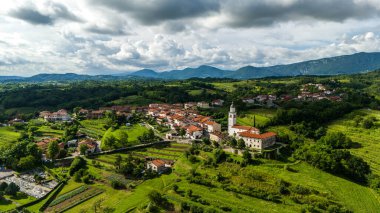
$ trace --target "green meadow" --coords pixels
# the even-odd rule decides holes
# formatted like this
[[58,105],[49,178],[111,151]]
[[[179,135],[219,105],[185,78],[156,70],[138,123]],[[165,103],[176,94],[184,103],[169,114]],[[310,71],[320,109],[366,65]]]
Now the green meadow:
[[6,127],[0,127],[0,146],[2,146],[16,142],[20,135],[20,133],[16,131],[14,127],[8,126]]

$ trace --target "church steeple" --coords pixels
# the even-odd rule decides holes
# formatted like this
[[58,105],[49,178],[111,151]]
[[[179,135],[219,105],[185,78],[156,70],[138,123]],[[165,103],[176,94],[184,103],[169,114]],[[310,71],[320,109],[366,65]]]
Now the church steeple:
[[236,109],[232,101],[232,104],[231,104],[229,113],[228,118],[228,130],[229,134],[231,130],[231,127],[235,125],[236,123]]

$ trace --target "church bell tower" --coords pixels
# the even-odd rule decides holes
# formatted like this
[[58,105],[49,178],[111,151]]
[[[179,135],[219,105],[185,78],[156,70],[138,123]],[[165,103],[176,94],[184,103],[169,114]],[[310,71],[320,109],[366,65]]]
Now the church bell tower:
[[228,119],[228,133],[231,134],[231,127],[235,125],[236,123],[236,110],[234,105],[232,101],[232,105],[231,103]]

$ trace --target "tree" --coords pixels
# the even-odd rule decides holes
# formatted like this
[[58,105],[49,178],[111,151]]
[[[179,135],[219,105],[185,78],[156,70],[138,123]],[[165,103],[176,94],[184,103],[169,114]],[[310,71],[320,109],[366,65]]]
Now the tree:
[[120,170],[122,161],[122,157],[120,155],[116,155],[115,163],[114,164],[117,170]]
[[12,181],[5,190],[5,192],[4,190],[5,194],[13,196],[15,196],[20,189],[20,187],[14,183]]
[[368,129],[372,128],[372,127],[374,124],[372,119],[368,118],[367,118],[363,120],[363,125],[362,123],[363,127],[363,128]]
[[152,191],[148,194],[148,197],[150,201],[151,202],[155,205],[158,206],[160,206],[164,203],[161,203],[165,200],[164,199],[161,194],[162,193],[157,192],[159,191],[154,190]]
[[70,176],[74,175],[74,173],[83,168],[86,166],[86,162],[83,158],[79,157],[75,157],[75,158],[71,164],[69,171]]
[[17,169],[20,170],[25,170],[30,169],[35,167],[36,160],[34,156],[30,155],[29,156],[20,158],[19,162],[18,160]]
[[237,142],[237,148],[240,149],[244,149],[246,147],[245,142],[241,137]]
[[252,158],[252,157],[251,153],[247,150],[246,149],[243,153],[243,161],[244,159],[247,163],[251,162]]
[[8,185],[6,182],[2,182],[0,185],[0,191],[5,191],[5,190],[8,186]]
[[48,148],[48,154],[52,160],[54,160],[58,154],[59,153],[59,149],[60,149],[57,141],[52,141],[54,142],[49,143]]
[[79,148],[81,156],[82,155],[86,155],[87,154],[88,146],[85,144],[81,144]]
[[186,131],[182,128],[180,129],[179,130],[179,134],[182,138],[186,133]]
[[335,149],[349,148],[352,147],[352,140],[344,135],[343,133],[339,132],[331,132],[324,136],[317,142],[328,145]]
[[223,150],[218,148],[219,149],[215,149],[214,152],[214,158],[216,163],[219,163],[226,160],[227,155],[226,154]]
[[229,145],[232,147],[236,147],[237,145],[237,140],[235,138],[231,138],[230,142],[229,140]]
[[119,136],[119,142],[122,147],[126,147],[128,143],[128,137],[129,137],[127,133],[124,131],[120,131]]

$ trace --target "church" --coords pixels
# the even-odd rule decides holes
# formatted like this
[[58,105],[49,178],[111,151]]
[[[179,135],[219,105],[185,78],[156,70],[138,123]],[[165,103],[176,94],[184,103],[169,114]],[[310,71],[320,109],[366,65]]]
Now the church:
[[235,106],[234,107],[233,102],[230,107],[230,109],[228,117],[228,132],[229,136],[235,137],[236,139],[240,139],[240,138],[244,140],[246,147],[258,150],[262,150],[268,147],[273,146],[276,142],[276,133],[272,132],[268,132],[261,134],[259,129],[254,127],[238,125],[236,124],[237,114]]

